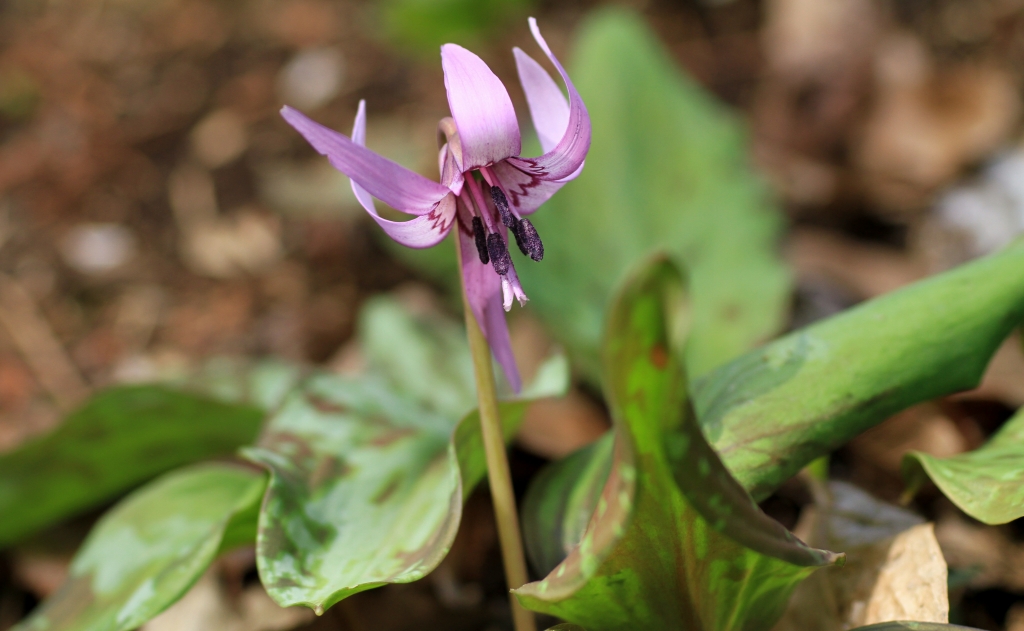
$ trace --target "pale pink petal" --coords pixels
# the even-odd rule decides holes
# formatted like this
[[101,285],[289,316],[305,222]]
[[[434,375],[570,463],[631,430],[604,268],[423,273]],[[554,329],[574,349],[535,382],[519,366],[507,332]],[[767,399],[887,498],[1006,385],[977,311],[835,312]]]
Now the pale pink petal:
[[499,179],[509,201],[517,210],[519,214],[525,216],[533,213],[560,189],[568,179],[557,181],[546,181],[523,171],[513,166],[507,160],[491,166],[493,174]]
[[436,205],[435,209],[428,213],[406,221],[392,221],[383,218],[365,206],[371,216],[388,235],[397,242],[407,247],[419,249],[431,247],[439,243],[446,237],[452,226],[455,216],[455,198],[454,194],[449,194]]
[[[368,213],[392,239],[410,248],[426,248],[435,245],[444,239],[450,229],[455,216],[455,196],[450,193],[446,196],[429,212],[407,221],[398,222],[385,219],[378,214],[372,196],[354,180],[351,180],[352,189],[358,201]],[[360,101],[352,133],[352,142],[360,147],[365,146],[366,128],[365,101]]]
[[332,165],[366,190],[373,196],[397,210],[414,215],[424,215],[432,212],[440,201],[450,193],[449,189],[393,162],[354,142],[347,137],[315,122],[292,108],[285,106],[281,111],[282,116],[321,154],[327,156]]
[[489,264],[481,264],[472,233],[459,223],[456,231],[458,235],[462,254],[462,270],[466,292],[466,298],[479,324],[495,358],[504,371],[507,380],[515,394],[521,391],[521,380],[513,353],[502,301],[502,291],[501,280]]
[[569,122],[570,110],[569,104],[565,96],[546,70],[541,65],[516,46],[513,51],[516,60],[519,77],[525,94],[535,129],[543,151],[548,153],[554,149],[566,131]]
[[521,140],[516,115],[510,98],[502,83],[478,56],[462,47],[454,44],[445,44],[441,49],[442,63],[449,106],[461,140],[462,154],[461,170],[465,172],[517,155],[521,152]]
[[588,152],[591,140],[591,127],[588,113],[581,97],[572,83],[567,73],[552,52],[540,33],[534,18],[529,18],[530,28],[537,42],[561,75],[569,93],[569,117],[564,133],[554,148],[537,158],[527,159],[514,157],[509,159],[509,163],[523,171],[547,181],[564,180],[578,173]]
[[456,196],[460,195],[464,184],[464,176],[458,166],[455,158],[449,144],[445,144],[439,151],[439,167],[441,184],[450,189]]
[[503,295],[503,307],[506,312],[510,311],[512,304],[513,298],[518,301],[521,307],[526,305],[529,299],[526,295],[523,289],[514,266],[515,265],[511,265],[505,278],[501,278]]

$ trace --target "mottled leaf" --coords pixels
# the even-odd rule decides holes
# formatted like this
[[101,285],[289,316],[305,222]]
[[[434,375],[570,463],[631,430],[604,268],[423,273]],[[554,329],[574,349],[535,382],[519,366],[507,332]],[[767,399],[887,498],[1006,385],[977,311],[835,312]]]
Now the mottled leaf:
[[264,416],[263,411],[250,405],[227,405],[204,396],[183,393],[161,386],[121,386],[99,393],[66,419],[56,430],[0,456],[0,546],[11,543],[35,530],[107,501],[159,474],[194,461],[231,453],[256,437]]
[[916,403],[977,386],[991,356],[1015,326],[1024,320],[1024,241],[1018,241],[1001,252],[880,297],[795,332],[727,364],[698,383],[695,396],[699,417],[710,442],[718,449],[730,470],[756,498],[763,498],[816,457],[826,454],[889,416]]
[[179,374],[162,375],[159,381],[184,391],[203,394],[223,402],[251,405],[268,412],[277,408],[289,392],[294,389],[308,371],[305,367],[275,359],[252,360],[234,357],[215,357],[205,361],[197,367]]
[[579,542],[600,497],[609,473],[614,436],[610,431],[599,440],[544,468],[531,482],[522,507],[522,532],[529,560],[534,570],[541,576],[551,572]]
[[843,556],[807,547],[772,519],[765,515],[732,477],[702,435],[689,403],[685,371],[678,350],[691,322],[682,279],[675,266],[660,258],[645,266],[626,287],[611,309],[604,353],[607,396],[615,425],[616,438],[611,469],[596,510],[579,546],[544,579],[514,590],[524,606],[597,631],[648,629],[752,630],[769,628],[781,614],[791,590],[817,567],[840,562]]
[[[272,416],[257,446],[246,450],[245,456],[270,470],[271,480],[261,514],[257,547],[257,565],[266,590],[281,606],[304,605],[320,612],[349,595],[384,584],[415,581],[430,572],[445,557],[459,525],[464,495],[486,474],[477,413],[467,413],[472,406],[472,374],[464,370],[469,352],[463,337],[452,337],[450,325],[429,316],[414,317],[386,301],[370,307],[360,335],[369,366],[367,374],[359,377],[318,374],[309,377]],[[542,370],[539,381],[525,391],[525,396],[549,396],[565,389],[565,361],[558,361]],[[500,404],[507,437],[511,437],[525,413],[525,400]],[[419,377],[431,387],[407,383]]]
[[369,300],[360,312],[358,337],[361,349],[371,370],[383,377],[395,393],[416,401],[424,408],[449,417],[462,417],[477,404],[472,360],[467,350],[465,329],[455,322],[438,314],[422,311],[414,315],[393,298],[380,296]]
[[983,446],[975,451],[946,458],[941,458],[917,451],[908,453],[903,460],[903,471],[908,487],[908,493],[913,494],[930,478],[949,499],[971,517],[990,525],[1007,523],[1024,516],[1024,411],[1019,411]]
[[320,612],[348,595],[389,582],[408,582],[422,577],[444,557],[459,523],[462,503],[461,482],[449,435],[455,424],[449,419],[424,411],[372,381],[318,375],[289,397],[270,422],[258,445],[243,452],[247,458],[265,466],[272,475],[261,515],[256,554],[260,576],[270,595],[282,606],[303,604]]
[[179,599],[203,573],[219,551],[237,542],[228,539],[228,533],[247,531],[250,542],[255,533],[253,518],[266,482],[266,474],[236,465],[205,464],[170,473],[130,495],[99,521],[72,562],[69,577],[62,587],[13,631],[127,631],[135,629]]
[[[730,471],[756,499],[763,499],[783,482],[816,458],[839,447],[853,437],[910,405],[977,386],[993,352],[1024,317],[1024,241],[1018,241],[1003,251],[875,299],[793,333],[728,363],[695,383],[694,397],[700,421],[710,443],[718,450]],[[549,537],[562,538],[566,526],[555,524]]]

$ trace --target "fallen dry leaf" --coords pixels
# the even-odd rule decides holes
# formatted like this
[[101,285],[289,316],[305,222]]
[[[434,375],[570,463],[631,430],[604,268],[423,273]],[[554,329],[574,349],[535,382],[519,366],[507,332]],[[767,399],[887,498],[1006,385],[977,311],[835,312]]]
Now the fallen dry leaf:
[[910,245],[927,262],[930,273],[941,272],[1003,248],[1024,232],[1024,189],[1019,185],[1024,178],[1024,150],[1018,148],[996,157],[987,163],[976,176],[944,193],[937,202],[934,210],[917,225],[911,234]]
[[826,490],[819,488],[816,492],[819,504],[806,509],[796,530],[812,545],[830,545],[847,553],[847,564],[840,568],[828,568],[813,575],[798,587],[782,620],[774,631],[802,631],[806,629],[850,629],[865,625],[896,620],[947,622],[949,607],[947,591],[947,567],[931,524],[924,523],[912,513],[879,501],[851,485],[834,482]]
[[848,443],[847,448],[851,457],[853,479],[884,499],[894,501],[898,498],[902,487],[901,467],[904,454],[912,450],[920,451],[939,457],[948,457],[968,450],[969,444],[955,422],[933,403],[924,403],[905,410],[856,437]]
[[196,225],[182,236],[181,252],[184,262],[196,273],[217,278],[229,278],[249,274],[259,274],[268,270],[282,258],[283,254],[279,233],[279,221],[275,218],[251,209],[242,209],[231,216],[211,222]]
[[517,443],[526,450],[543,457],[553,460],[561,458],[598,439],[610,428],[610,421],[604,411],[592,401],[577,390],[572,390],[563,397],[538,400],[530,405],[517,438]]
[[799,205],[825,206],[840,194],[843,175],[832,160],[837,148],[844,146],[851,123],[858,118],[871,85],[871,54],[881,29],[878,5],[872,0],[770,0],[765,7],[766,23],[761,35],[766,58],[765,79],[759,87],[754,110],[758,138],[755,152],[758,161],[783,195]]
[[23,552],[15,555],[13,559],[13,572],[19,583],[27,588],[40,599],[47,597],[53,593],[64,583],[68,576],[70,560],[70,556],[65,555],[61,556],[50,554],[34,552]]
[[142,627],[142,631],[181,631],[185,629],[192,631],[285,631],[314,618],[312,611],[304,607],[283,608],[273,602],[260,585],[249,587],[242,592],[236,604],[231,602],[213,572],[208,572],[175,604]]
[[984,526],[969,521],[957,512],[951,511],[938,519],[935,530],[937,539],[950,567],[970,573],[969,585],[976,589],[999,587],[1012,591],[1024,591],[1024,546],[1011,540],[1003,529]]
[[919,211],[927,207],[938,188],[948,183],[966,166],[987,156],[1010,136],[1020,114],[1020,101],[1012,76],[999,67],[977,63],[938,67],[921,40],[907,33],[895,33],[886,38],[877,48],[876,67],[876,103],[869,116],[855,154],[867,193],[886,210],[899,213]]
[[1006,621],[1006,631],[1024,631],[1024,604],[1018,603],[1011,607],[1007,614]]
[[990,362],[979,386],[972,390],[952,396],[953,399],[964,399],[997,400],[1012,408],[1024,407],[1024,353],[1021,348],[1023,343],[1019,333],[1014,333],[999,347]]
[[191,142],[193,154],[207,168],[214,169],[225,165],[235,160],[243,154],[248,144],[248,134],[245,123],[241,116],[231,109],[225,108],[210,113],[197,123],[191,133]]
[[800,278],[825,277],[841,284],[863,299],[871,298],[894,290],[926,276],[925,266],[912,257],[894,248],[854,240],[831,231],[808,228],[798,228],[788,236],[785,252],[787,259]]
[[0,273],[0,322],[6,329],[39,383],[45,388],[59,408],[65,411],[71,410],[89,395],[90,388],[60,342],[49,322],[44,318],[32,296],[18,280]]
[[[849,615],[854,627],[888,621],[903,620],[948,622],[947,566],[936,538],[933,524],[922,524],[904,532],[891,539],[854,553],[856,557],[848,571],[861,573],[854,586]],[[856,621],[862,611],[864,616]]]

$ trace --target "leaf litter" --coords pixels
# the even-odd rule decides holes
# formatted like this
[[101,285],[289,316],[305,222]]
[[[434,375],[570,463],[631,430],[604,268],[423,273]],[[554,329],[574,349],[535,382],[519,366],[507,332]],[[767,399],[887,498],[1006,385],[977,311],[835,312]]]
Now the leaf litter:
[[[59,407],[126,376],[144,377],[184,370],[213,354],[281,354],[292,359],[321,361],[334,356],[353,334],[357,307],[368,297],[414,278],[410,271],[374,244],[357,214],[338,220],[347,184],[330,173],[316,173],[273,120],[277,102],[298,76],[335,76],[304,97],[338,120],[347,119],[358,96],[381,100],[387,136],[411,167],[430,168],[428,151],[404,141],[413,126],[429,130],[444,107],[444,94],[415,81],[414,63],[356,27],[372,22],[358,3],[303,0],[228,5],[171,0],[150,6],[122,3],[36,11],[24,3],[6,3],[0,13],[0,272],[17,282],[33,305],[0,297],[0,309],[19,316],[0,325],[0,449],[9,449],[57,424]],[[811,256],[793,257],[801,297],[822,290],[845,306],[988,251],[992,227],[1005,224],[1001,239],[1017,230],[1010,204],[979,219],[970,198],[940,192],[960,182],[974,197],[1008,199],[997,174],[1014,156],[992,152],[1019,142],[1013,130],[1021,78],[1005,70],[1020,67],[1021,11],[1009,0],[901,5],[890,15],[866,0],[831,3],[738,0],[711,8],[646,6],[645,12],[678,62],[750,119],[756,141],[754,154],[796,225],[825,231]],[[967,587],[952,591],[970,623],[988,628],[1019,628],[1021,606],[991,614],[975,595],[981,589],[1019,594],[1021,582],[1008,561],[1019,558],[1019,534],[1011,527],[993,529],[966,522],[933,491],[924,487],[914,506],[936,519],[936,535],[953,569],[969,572]],[[1017,357],[993,365],[981,388],[956,401],[953,413],[921,424],[923,435],[956,432],[972,447],[994,432],[1021,400],[1024,366],[1010,341],[996,357]],[[404,607],[428,620],[446,618],[428,584],[355,598],[352,610],[366,628],[403,628],[381,609]],[[474,560],[459,566],[457,582],[491,587],[468,619],[485,624],[481,609],[502,599],[486,562],[486,509],[455,544]],[[574,431],[524,437],[527,450],[553,457],[595,437],[605,415],[584,387]],[[24,615],[33,581],[5,571],[14,552],[0,558],[0,630]],[[197,201],[201,220],[179,218],[169,188],[180,169],[199,170],[208,197]],[[98,259],[88,251],[97,234],[65,240],[105,225],[122,226],[131,236],[130,258]],[[565,46],[586,7],[559,9],[555,46]],[[902,490],[889,474],[857,481],[886,498]],[[895,450],[886,455],[841,453],[836,469],[849,457],[890,471]],[[492,37],[495,58],[521,35],[502,28]],[[301,191],[274,188],[274,169],[304,183]],[[530,476],[536,461],[520,452],[518,464]],[[977,179],[961,179],[978,162],[989,163]],[[44,338],[53,361],[38,361],[38,344]],[[555,407],[534,425],[569,415]]]

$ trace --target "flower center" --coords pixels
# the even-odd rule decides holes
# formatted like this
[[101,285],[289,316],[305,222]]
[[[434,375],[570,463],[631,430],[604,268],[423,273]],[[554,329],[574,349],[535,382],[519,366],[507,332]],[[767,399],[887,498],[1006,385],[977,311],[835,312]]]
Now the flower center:
[[[474,242],[480,262],[485,265],[490,264],[501,279],[504,307],[507,312],[515,298],[523,305],[527,301],[508,251],[507,238],[501,227],[510,229],[521,252],[535,261],[542,261],[544,254],[544,247],[536,229],[528,219],[523,218],[512,204],[496,175],[488,165],[462,174],[463,187],[457,196],[472,215],[471,226]],[[458,131],[452,118],[446,117],[438,123],[438,146],[443,149],[447,144],[447,150],[442,153],[442,183],[449,185],[446,176],[457,176],[456,169],[460,170],[462,152]],[[487,186],[489,195],[485,195],[482,189],[483,185]]]
[[[519,216],[518,212],[512,207],[494,175],[486,166],[478,171],[484,182],[489,185],[489,203],[482,193],[481,186],[474,173],[466,174],[466,180],[473,204],[466,204],[474,211],[474,236],[481,263],[491,263],[499,275],[505,275],[503,262],[507,256],[507,247],[504,238],[497,234],[499,222],[511,231],[521,252],[535,261],[542,261],[544,254],[543,243],[536,229],[528,219]],[[492,237],[498,235],[506,256],[496,258]]]

